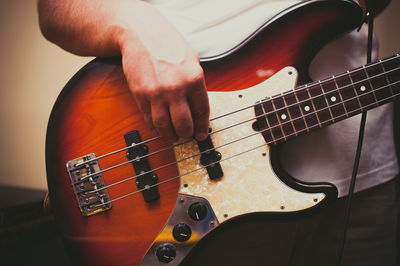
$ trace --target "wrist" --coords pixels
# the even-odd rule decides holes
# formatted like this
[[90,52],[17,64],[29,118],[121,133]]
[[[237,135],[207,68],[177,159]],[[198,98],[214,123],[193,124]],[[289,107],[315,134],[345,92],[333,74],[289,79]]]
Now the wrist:
[[132,53],[144,53],[151,56],[155,60],[160,60],[172,63],[179,63],[186,59],[188,50],[197,55],[174,25],[167,20],[160,12],[151,5],[142,1],[129,1],[126,6],[119,9],[113,23],[116,28],[114,35],[114,39],[119,48],[121,54],[128,53],[132,56]]

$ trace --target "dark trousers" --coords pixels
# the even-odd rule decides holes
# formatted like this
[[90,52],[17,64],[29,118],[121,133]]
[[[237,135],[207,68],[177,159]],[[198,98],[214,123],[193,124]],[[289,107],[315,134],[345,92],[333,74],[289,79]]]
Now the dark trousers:
[[[342,233],[346,201],[347,198],[341,198],[327,208],[316,214],[287,219],[251,218],[240,219],[236,222],[223,225],[201,243],[188,258],[186,265],[256,265],[279,266],[325,266],[336,265],[337,254]],[[341,266],[392,266],[396,265],[397,206],[396,201],[396,182],[394,180],[355,194],[353,198],[350,220],[342,262]]]

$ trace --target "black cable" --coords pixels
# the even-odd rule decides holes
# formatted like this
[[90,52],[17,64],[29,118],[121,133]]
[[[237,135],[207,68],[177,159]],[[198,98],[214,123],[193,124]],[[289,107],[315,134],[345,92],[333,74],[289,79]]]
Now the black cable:
[[[336,265],[339,266],[341,265],[342,259],[346,238],[350,215],[352,198],[353,197],[355,184],[361,155],[365,126],[367,114],[365,110],[362,114],[359,132],[358,142],[357,147],[353,169],[349,190],[348,197],[346,203],[346,207],[344,219],[342,235],[338,252]],[[368,35],[367,58],[367,63],[371,63],[372,53],[373,26],[373,14],[369,12],[368,17]]]

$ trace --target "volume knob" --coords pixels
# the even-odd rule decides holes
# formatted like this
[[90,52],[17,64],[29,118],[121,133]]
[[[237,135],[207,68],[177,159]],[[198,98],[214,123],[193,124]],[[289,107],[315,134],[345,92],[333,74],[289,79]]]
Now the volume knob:
[[207,215],[208,211],[206,205],[200,202],[196,202],[192,204],[191,204],[188,210],[188,213],[191,219],[197,221],[203,220]]
[[168,243],[164,243],[158,247],[156,254],[160,262],[167,263],[171,262],[176,256],[176,249],[172,244]]
[[187,224],[183,223],[178,223],[180,224],[175,225],[172,232],[175,239],[180,242],[184,242],[188,240],[191,236],[192,232],[190,227]]

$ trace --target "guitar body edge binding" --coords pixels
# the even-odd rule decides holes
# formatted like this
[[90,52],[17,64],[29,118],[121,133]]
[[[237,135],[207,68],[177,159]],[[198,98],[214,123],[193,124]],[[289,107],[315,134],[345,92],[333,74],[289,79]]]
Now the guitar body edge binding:
[[[195,141],[185,142],[169,150],[171,144],[161,139],[146,143],[140,148],[147,154],[163,151],[147,158],[148,165],[128,163],[113,169],[107,169],[128,160],[126,151],[117,153],[97,159],[101,155],[126,147],[124,135],[137,130],[143,142],[156,137],[147,127],[139,110],[128,89],[119,58],[97,58],[80,70],[66,85],[55,103],[49,121],[46,139],[46,168],[52,207],[63,237],[76,263],[86,265],[177,265],[187,260],[197,242],[201,253],[203,239],[224,238],[224,224],[228,225],[236,220],[263,217],[290,217],[314,210],[336,199],[338,190],[329,183],[307,184],[293,179],[280,166],[278,152],[279,145],[272,144],[267,136],[255,130],[253,124],[258,120],[255,108],[248,108],[239,112],[235,111],[294,88],[297,82],[302,83],[309,82],[308,67],[316,52],[330,40],[357,27],[361,19],[361,10],[358,5],[350,1],[303,1],[269,20],[237,47],[219,56],[201,59],[211,106],[211,117],[223,116],[230,112],[235,113],[226,119],[211,120],[211,144],[216,152],[207,164],[200,160],[199,144]],[[135,171],[141,175],[140,167],[151,168],[157,179],[156,186],[159,197],[146,201],[142,189],[150,189],[153,183],[138,184]],[[251,226],[247,228],[262,247],[267,232],[251,232]],[[221,169],[213,180],[210,176],[213,164],[219,164]],[[240,263],[239,258],[224,258],[224,263]],[[68,170],[66,166],[70,161],[74,162]],[[201,259],[196,259],[195,263],[202,265]],[[260,258],[254,255],[254,264]]]

